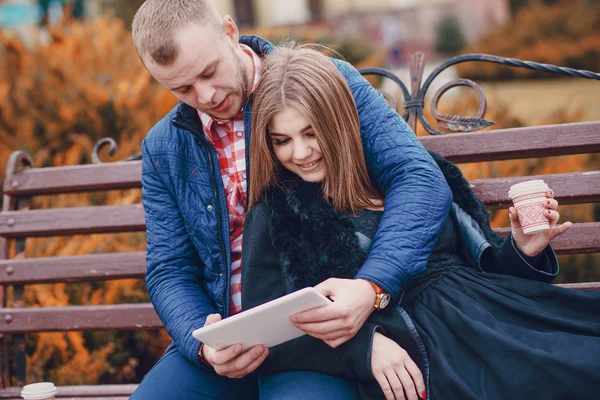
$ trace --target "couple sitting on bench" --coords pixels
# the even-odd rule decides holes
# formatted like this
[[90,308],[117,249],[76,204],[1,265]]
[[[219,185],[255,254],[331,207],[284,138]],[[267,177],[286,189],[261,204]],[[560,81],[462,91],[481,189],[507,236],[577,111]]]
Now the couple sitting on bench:
[[[559,225],[558,204],[549,190],[544,207],[551,229],[525,236],[514,208],[509,211],[512,233],[506,240],[492,231],[484,204],[476,198],[458,168],[434,153],[427,153],[405,122],[351,65],[331,58],[303,45],[275,47],[260,37],[242,37],[230,16],[221,17],[208,0],[146,0],[134,18],[133,37],[137,52],[151,74],[182,101],[151,130],[143,144],[143,200],[147,224],[147,286],[154,306],[174,341],[143,381],[131,399],[338,399],[426,399],[591,398],[600,388],[600,294],[557,287],[549,284],[558,272],[558,261],[548,242],[571,227],[569,222]],[[331,305],[292,316],[293,323],[308,335],[268,350],[260,345],[243,353],[237,345],[218,351],[193,339],[192,330],[307,286],[313,286],[333,300]]]

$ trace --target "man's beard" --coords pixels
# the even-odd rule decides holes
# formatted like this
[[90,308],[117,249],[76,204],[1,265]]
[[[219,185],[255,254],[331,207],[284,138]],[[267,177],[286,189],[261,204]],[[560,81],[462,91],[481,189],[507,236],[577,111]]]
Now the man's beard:
[[239,79],[240,83],[239,88],[241,95],[241,109],[244,108],[248,99],[248,87],[247,74],[247,70],[241,59],[238,57],[236,57],[238,66],[238,71]]
[[231,50],[233,54],[236,61],[237,67],[237,75],[239,83],[238,89],[240,93],[241,102],[240,109],[236,110],[235,114],[228,118],[221,118],[213,116],[214,119],[219,120],[227,120],[232,119],[236,115],[245,107],[249,97],[248,94],[247,69],[241,59],[236,54],[232,47]]

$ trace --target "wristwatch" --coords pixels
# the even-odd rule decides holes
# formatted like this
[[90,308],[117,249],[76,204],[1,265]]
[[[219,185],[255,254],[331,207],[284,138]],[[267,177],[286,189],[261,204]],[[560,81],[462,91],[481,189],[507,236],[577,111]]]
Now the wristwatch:
[[389,304],[391,300],[391,296],[387,293],[380,287],[376,284],[368,280],[367,281],[371,286],[374,290],[376,294],[376,300],[375,298],[374,308],[380,310],[385,308]]

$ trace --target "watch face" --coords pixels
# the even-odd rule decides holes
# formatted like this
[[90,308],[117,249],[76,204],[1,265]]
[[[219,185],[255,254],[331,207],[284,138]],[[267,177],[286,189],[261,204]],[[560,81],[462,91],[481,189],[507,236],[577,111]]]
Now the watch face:
[[379,305],[379,309],[383,309],[390,303],[391,297],[389,294],[386,293],[381,296],[381,297]]

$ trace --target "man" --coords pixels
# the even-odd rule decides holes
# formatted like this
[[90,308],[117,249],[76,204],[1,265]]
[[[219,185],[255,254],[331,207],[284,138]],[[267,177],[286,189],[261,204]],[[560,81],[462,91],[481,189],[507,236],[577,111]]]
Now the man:
[[[268,355],[268,349],[258,346],[243,353],[235,345],[221,351],[203,345],[191,336],[193,330],[238,312],[240,307],[241,248],[246,199],[252,95],[261,77],[261,59],[273,46],[260,37],[240,37],[237,27],[229,16],[221,17],[210,0],[147,0],[138,11],[133,22],[133,39],[139,56],[152,76],[169,89],[181,102],[150,131],[143,144],[143,200],[147,224],[147,287],[154,306],[174,341],[163,357],[145,378],[131,399],[202,399],[255,398],[259,386],[262,398],[282,398],[282,391],[289,398],[323,397],[353,398],[352,385],[343,379],[312,373],[292,373],[257,383],[256,369]],[[299,328],[335,348],[350,339],[387,295],[396,303],[411,277],[423,270],[450,207],[451,195],[442,174],[405,123],[356,70],[346,63],[337,63],[350,86],[358,108],[367,163],[374,180],[386,195],[386,209],[370,255],[355,280],[327,280],[316,288],[335,300],[330,306],[296,315],[292,319]]]

